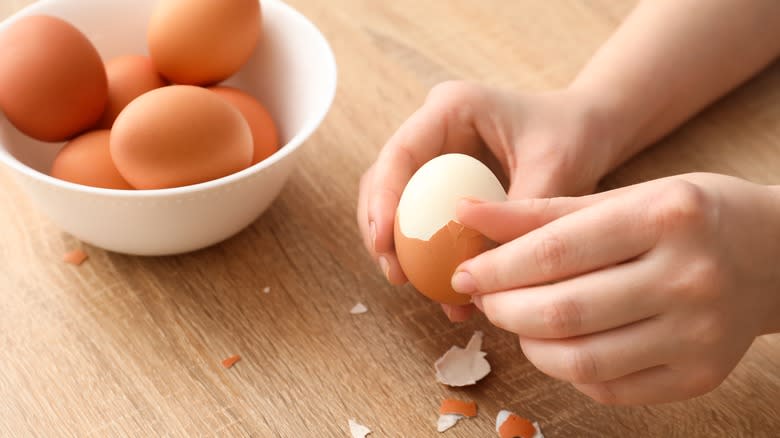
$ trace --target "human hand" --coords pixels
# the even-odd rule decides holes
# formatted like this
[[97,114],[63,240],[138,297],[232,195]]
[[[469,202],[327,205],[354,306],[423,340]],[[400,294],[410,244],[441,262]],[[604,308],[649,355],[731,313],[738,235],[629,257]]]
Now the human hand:
[[[457,152],[472,155],[498,168],[509,181],[509,199],[590,193],[609,168],[611,158],[605,152],[609,138],[604,117],[591,99],[578,92],[562,91],[534,95],[514,94],[464,82],[447,82],[433,88],[423,105],[403,124],[382,149],[376,161],[361,179],[357,218],[365,246],[390,282],[399,285],[407,281],[396,258],[393,240],[393,226],[400,195],[414,172],[423,164],[441,154]],[[471,306],[445,306],[444,310],[452,321],[468,319]]]
[[703,394],[717,387],[729,374],[758,335],[780,330],[780,271],[777,267],[780,249],[777,232],[780,221],[780,195],[774,189],[723,175],[689,174],[584,197],[512,201],[500,204],[462,201],[457,208],[460,222],[504,244],[461,264],[453,278],[454,289],[473,294],[473,301],[494,325],[518,334],[525,357],[546,374],[573,383],[577,389],[603,404],[640,404],[681,400]]

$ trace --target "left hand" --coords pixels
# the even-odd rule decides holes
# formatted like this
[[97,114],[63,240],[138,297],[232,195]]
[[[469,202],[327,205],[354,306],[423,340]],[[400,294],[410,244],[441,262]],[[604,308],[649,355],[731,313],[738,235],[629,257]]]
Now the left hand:
[[461,201],[458,210],[459,221],[503,245],[463,263],[453,277],[453,286],[461,292],[473,294],[473,301],[494,325],[518,334],[524,354],[533,364],[548,375],[573,383],[577,389],[599,402],[613,404],[642,404],[686,399],[708,392],[718,386],[729,374],[758,335],[780,330],[780,196],[774,189],[730,177],[711,174],[689,174],[584,197],[510,201],[498,204]]

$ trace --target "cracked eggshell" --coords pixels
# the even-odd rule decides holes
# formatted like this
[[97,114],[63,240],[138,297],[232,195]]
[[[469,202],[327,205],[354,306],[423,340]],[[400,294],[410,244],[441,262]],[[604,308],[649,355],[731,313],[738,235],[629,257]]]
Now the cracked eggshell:
[[456,293],[451,286],[451,277],[459,264],[491,248],[495,244],[479,233],[463,226],[456,219],[456,203],[463,198],[474,198],[486,201],[501,202],[508,198],[500,182],[490,169],[477,159],[464,154],[446,154],[437,157],[423,165],[411,178],[402,194],[397,211],[394,232],[395,248],[401,267],[413,286],[420,292],[436,302],[448,304],[463,305],[470,303],[470,296]]

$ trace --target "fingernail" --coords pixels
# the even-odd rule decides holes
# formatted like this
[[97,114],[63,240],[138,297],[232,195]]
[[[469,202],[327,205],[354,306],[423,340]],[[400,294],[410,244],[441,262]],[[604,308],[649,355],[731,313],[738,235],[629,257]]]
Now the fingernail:
[[476,291],[476,285],[472,275],[465,271],[459,271],[452,277],[451,282],[452,287],[456,292],[464,294],[472,293]]
[[371,221],[369,225],[369,229],[370,239],[372,247],[372,249],[375,253],[376,249],[376,236],[377,232],[376,229],[376,225],[374,221]]
[[389,272],[390,268],[388,260],[383,256],[380,256],[378,260],[379,265],[381,270],[388,281],[389,281]]
[[443,306],[443,309],[445,314],[450,322],[454,322],[452,318],[452,311],[451,307],[447,306]]
[[484,313],[484,311],[482,303],[482,296],[472,296],[471,301],[474,306],[482,312]]

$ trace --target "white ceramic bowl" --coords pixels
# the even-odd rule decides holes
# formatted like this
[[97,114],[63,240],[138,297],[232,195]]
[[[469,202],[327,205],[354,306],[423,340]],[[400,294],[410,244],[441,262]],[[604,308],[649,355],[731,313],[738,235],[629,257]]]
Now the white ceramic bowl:
[[[219,242],[237,233],[256,220],[278,195],[293,169],[302,144],[317,128],[330,108],[336,90],[337,70],[331,47],[315,26],[297,11],[278,0],[262,0],[263,39],[250,60],[239,73],[225,82],[256,96],[266,105],[278,124],[283,147],[271,157],[241,172],[216,180],[186,187],[160,190],[126,191],[92,188],[62,181],[46,175],[61,144],[41,143],[20,134],[0,112],[0,161],[15,173],[19,184],[44,214],[66,231],[82,241],[111,251],[137,255],[168,255],[196,250]],[[105,60],[124,54],[146,54],[146,27],[155,0],[41,0],[0,23],[0,32],[22,16],[42,14],[57,16],[69,21],[87,35]]]

